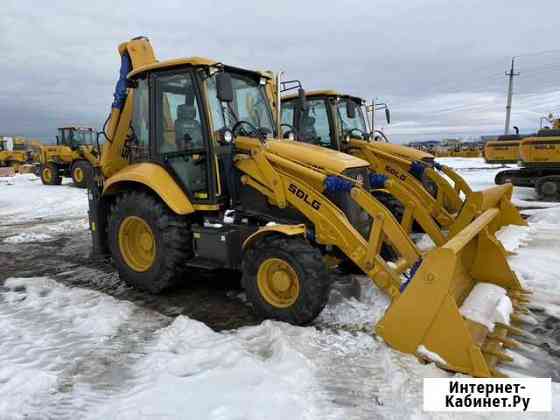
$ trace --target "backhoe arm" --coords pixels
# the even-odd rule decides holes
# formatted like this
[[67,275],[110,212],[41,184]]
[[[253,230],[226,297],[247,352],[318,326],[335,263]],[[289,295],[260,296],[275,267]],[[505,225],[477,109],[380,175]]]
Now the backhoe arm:
[[133,112],[133,94],[128,88],[129,81],[127,79],[127,75],[133,70],[139,67],[157,62],[152,48],[148,38],[140,37],[119,45],[118,50],[121,57],[121,64],[119,78],[115,88],[114,99],[112,104],[111,113],[104,127],[104,133],[107,139],[107,143],[103,146],[101,155],[100,166],[104,178],[108,178],[128,164],[123,157],[123,149],[127,140],[130,135],[130,128]]

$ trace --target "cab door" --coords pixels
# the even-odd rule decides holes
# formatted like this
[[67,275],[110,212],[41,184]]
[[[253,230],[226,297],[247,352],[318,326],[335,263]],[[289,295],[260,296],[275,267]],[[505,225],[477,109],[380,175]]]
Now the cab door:
[[151,124],[152,128],[152,155],[160,162],[166,166],[175,177],[194,203],[214,203],[213,174],[210,170],[210,156],[207,126],[205,120],[199,92],[194,73],[189,70],[181,72],[175,71],[152,74],[153,91],[152,102],[155,113],[152,119],[155,123]]

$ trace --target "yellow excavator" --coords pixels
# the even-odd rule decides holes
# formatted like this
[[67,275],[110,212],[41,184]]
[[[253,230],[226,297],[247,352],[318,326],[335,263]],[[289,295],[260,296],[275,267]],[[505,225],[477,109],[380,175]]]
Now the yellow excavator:
[[485,159],[486,163],[495,164],[499,163],[502,164],[516,164],[520,159],[519,146],[523,137],[519,135],[519,131],[517,127],[514,127],[516,134],[509,134],[498,136],[496,140],[487,142],[484,147],[483,155]]
[[438,246],[470,224],[481,212],[492,207],[500,209],[499,215],[491,227],[491,234],[508,224],[527,225],[511,201],[512,186],[508,184],[475,193],[460,175],[449,167],[436,163],[432,154],[411,148],[390,143],[382,131],[369,133],[363,106],[366,102],[359,98],[329,90],[306,92],[294,81],[288,81],[281,90],[286,91],[298,86],[299,93],[281,98],[283,137],[294,137],[301,141],[341,151],[362,158],[370,163],[373,194],[386,205],[401,222],[406,231],[411,231],[414,222],[419,224]]
[[60,185],[63,177],[71,177],[75,185],[82,188],[86,187],[92,173],[92,165],[96,162],[98,155],[95,145],[96,133],[93,128],[74,126],[67,126],[58,129],[58,134],[56,138],[56,145],[42,145],[39,154],[39,160],[38,173],[44,185]]
[[0,167],[11,167],[16,171],[18,171],[19,166],[28,163],[32,163],[32,156],[31,152],[28,148],[24,138],[18,137],[11,137],[5,136],[0,138]]
[[551,201],[556,201],[560,200],[560,118],[556,119],[551,118],[552,127],[540,129],[536,134],[523,138],[519,144],[520,168],[501,171],[495,176],[495,183],[499,185],[506,183],[511,183],[517,186],[535,188],[538,198],[542,200]]
[[[178,281],[188,281],[191,268],[240,270],[247,298],[258,315],[301,325],[312,322],[326,304],[332,277],[329,260],[349,260],[391,298],[391,304],[375,330],[392,348],[437,362],[442,368],[482,377],[502,376],[497,365],[511,360],[504,350],[517,344],[511,337],[523,333],[519,328],[528,295],[508,265],[504,248],[488,231],[501,212],[497,207],[485,209],[455,237],[425,254],[420,252],[396,219],[369,191],[368,161],[324,147],[275,138],[278,133],[266,91],[269,75],[198,57],[157,61],[149,40],[141,36],[120,44],[121,67],[111,111],[104,129],[106,139],[88,191],[90,228],[95,253],[111,256],[122,279],[133,286],[156,293]],[[390,262],[382,256],[383,246],[393,249]]]

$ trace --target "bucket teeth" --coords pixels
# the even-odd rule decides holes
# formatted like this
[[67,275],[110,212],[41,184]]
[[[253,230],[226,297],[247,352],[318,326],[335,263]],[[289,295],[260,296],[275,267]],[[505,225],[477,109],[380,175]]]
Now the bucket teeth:
[[507,362],[509,363],[513,362],[513,358],[512,358],[505,353],[498,350],[488,349],[490,348],[484,348],[482,351],[483,354],[490,357],[496,357],[499,361],[503,362]]
[[527,335],[522,329],[509,325],[497,323],[496,325],[507,330],[508,331],[508,335],[517,336],[525,336]]
[[503,347],[510,349],[517,349],[521,347],[520,343],[512,339],[498,336],[499,335],[492,334],[487,337],[490,339],[492,339],[497,341],[501,343]]
[[513,305],[514,310],[514,314],[518,315],[521,314],[527,315],[529,314],[529,310],[526,307],[518,305]]
[[518,289],[516,290],[509,290],[507,294],[510,298],[514,299],[523,300],[529,300],[529,296],[533,295],[532,294],[532,291],[527,290],[523,289]]
[[493,377],[500,378],[508,378],[509,376],[503,373],[495,368],[490,368],[490,371]]

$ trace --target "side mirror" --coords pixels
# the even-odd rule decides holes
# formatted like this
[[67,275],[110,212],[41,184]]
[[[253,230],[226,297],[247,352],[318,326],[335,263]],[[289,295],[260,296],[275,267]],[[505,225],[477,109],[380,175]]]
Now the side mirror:
[[304,110],[307,109],[307,102],[306,98],[305,91],[303,88],[299,88],[298,91],[298,103],[300,110]]
[[348,118],[353,119],[356,117],[356,104],[350,99],[349,98],[346,102],[346,113]]
[[385,115],[387,123],[388,124],[390,124],[391,120],[391,116],[389,108],[385,108]]
[[233,102],[233,90],[231,77],[228,73],[222,72],[216,75],[217,96],[220,102]]

